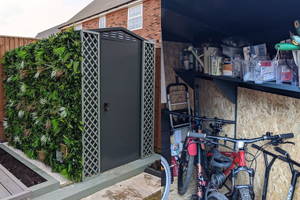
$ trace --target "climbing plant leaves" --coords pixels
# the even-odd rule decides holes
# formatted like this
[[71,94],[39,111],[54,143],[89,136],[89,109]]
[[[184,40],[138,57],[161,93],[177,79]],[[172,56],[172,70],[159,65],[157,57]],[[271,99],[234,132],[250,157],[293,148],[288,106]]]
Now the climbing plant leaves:
[[4,55],[3,62],[5,78],[3,79],[6,99],[5,118],[4,125],[6,134],[9,144],[24,151],[30,158],[39,159],[41,151],[46,156],[41,160],[51,166],[53,171],[59,172],[68,178],[77,181],[81,181],[82,165],[82,139],[83,129],[81,115],[81,73],[80,69],[81,55],[81,44],[80,35],[74,30],[62,31],[57,35],[8,51]]

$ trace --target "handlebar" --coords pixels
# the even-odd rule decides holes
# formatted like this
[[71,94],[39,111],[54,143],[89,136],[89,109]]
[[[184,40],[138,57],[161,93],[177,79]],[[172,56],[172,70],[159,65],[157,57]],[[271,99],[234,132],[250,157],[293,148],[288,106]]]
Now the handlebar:
[[280,134],[279,136],[283,139],[284,138],[293,138],[294,137],[294,133],[288,133],[284,134]]
[[206,134],[201,133],[189,132],[187,133],[187,137],[191,137],[195,138],[204,139],[206,138]]
[[285,156],[289,155],[288,154],[286,151],[278,147],[273,148],[278,152]]
[[258,141],[267,140],[276,140],[286,138],[292,138],[294,137],[294,133],[281,134],[272,136],[270,135],[263,135],[262,137],[249,139],[236,139],[227,137],[215,136],[208,135],[201,133],[197,133],[189,132],[186,137],[190,137],[202,139],[208,139],[206,140],[212,139],[216,139],[220,140],[229,141],[235,143],[237,143],[237,145],[239,148],[243,148],[245,144],[253,143]]
[[197,117],[181,113],[172,111],[164,111],[164,113],[168,114],[177,115],[179,117],[186,117],[192,119],[203,121],[219,121],[223,123],[234,124],[235,124],[235,121],[222,119],[216,118],[218,117],[212,118],[206,118],[205,116],[201,117]]
[[254,148],[259,150],[268,155],[273,156],[271,157],[276,157],[283,161],[288,163],[290,162],[295,165],[299,167],[300,167],[300,163],[297,162],[293,160],[289,159],[287,159],[287,158],[280,155],[277,155],[270,152],[255,144],[250,145]]

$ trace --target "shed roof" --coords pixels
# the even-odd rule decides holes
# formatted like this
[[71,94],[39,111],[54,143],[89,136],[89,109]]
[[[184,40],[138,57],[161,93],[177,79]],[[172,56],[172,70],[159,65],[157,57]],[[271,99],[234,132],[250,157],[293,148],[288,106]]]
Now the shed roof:
[[95,0],[92,2],[84,8],[69,20],[65,23],[58,28],[60,28],[85,19],[101,13],[112,9],[127,3],[134,1],[135,0]]
[[132,36],[142,41],[147,41],[146,39],[138,35],[131,31],[130,31],[127,29],[123,27],[112,27],[108,28],[103,28],[93,29],[89,29],[89,31],[100,32],[98,33],[104,32],[108,32],[123,31],[124,33],[128,33],[127,34]]

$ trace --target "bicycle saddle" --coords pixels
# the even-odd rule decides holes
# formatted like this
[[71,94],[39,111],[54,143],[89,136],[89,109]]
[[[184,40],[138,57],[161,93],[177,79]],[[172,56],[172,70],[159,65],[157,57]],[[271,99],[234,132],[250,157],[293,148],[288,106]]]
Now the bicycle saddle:
[[211,166],[216,167],[223,168],[227,168],[231,166],[232,164],[232,160],[230,158],[223,155],[215,148],[211,148],[211,151],[213,154],[211,162]]

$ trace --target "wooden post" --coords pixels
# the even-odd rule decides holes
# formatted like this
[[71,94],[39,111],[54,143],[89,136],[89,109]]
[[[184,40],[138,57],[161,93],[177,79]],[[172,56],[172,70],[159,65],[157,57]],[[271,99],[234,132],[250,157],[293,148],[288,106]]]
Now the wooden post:
[[161,151],[161,48],[156,48],[156,58],[155,81],[155,118],[154,123],[155,127],[154,132],[154,142],[155,152],[160,153]]

